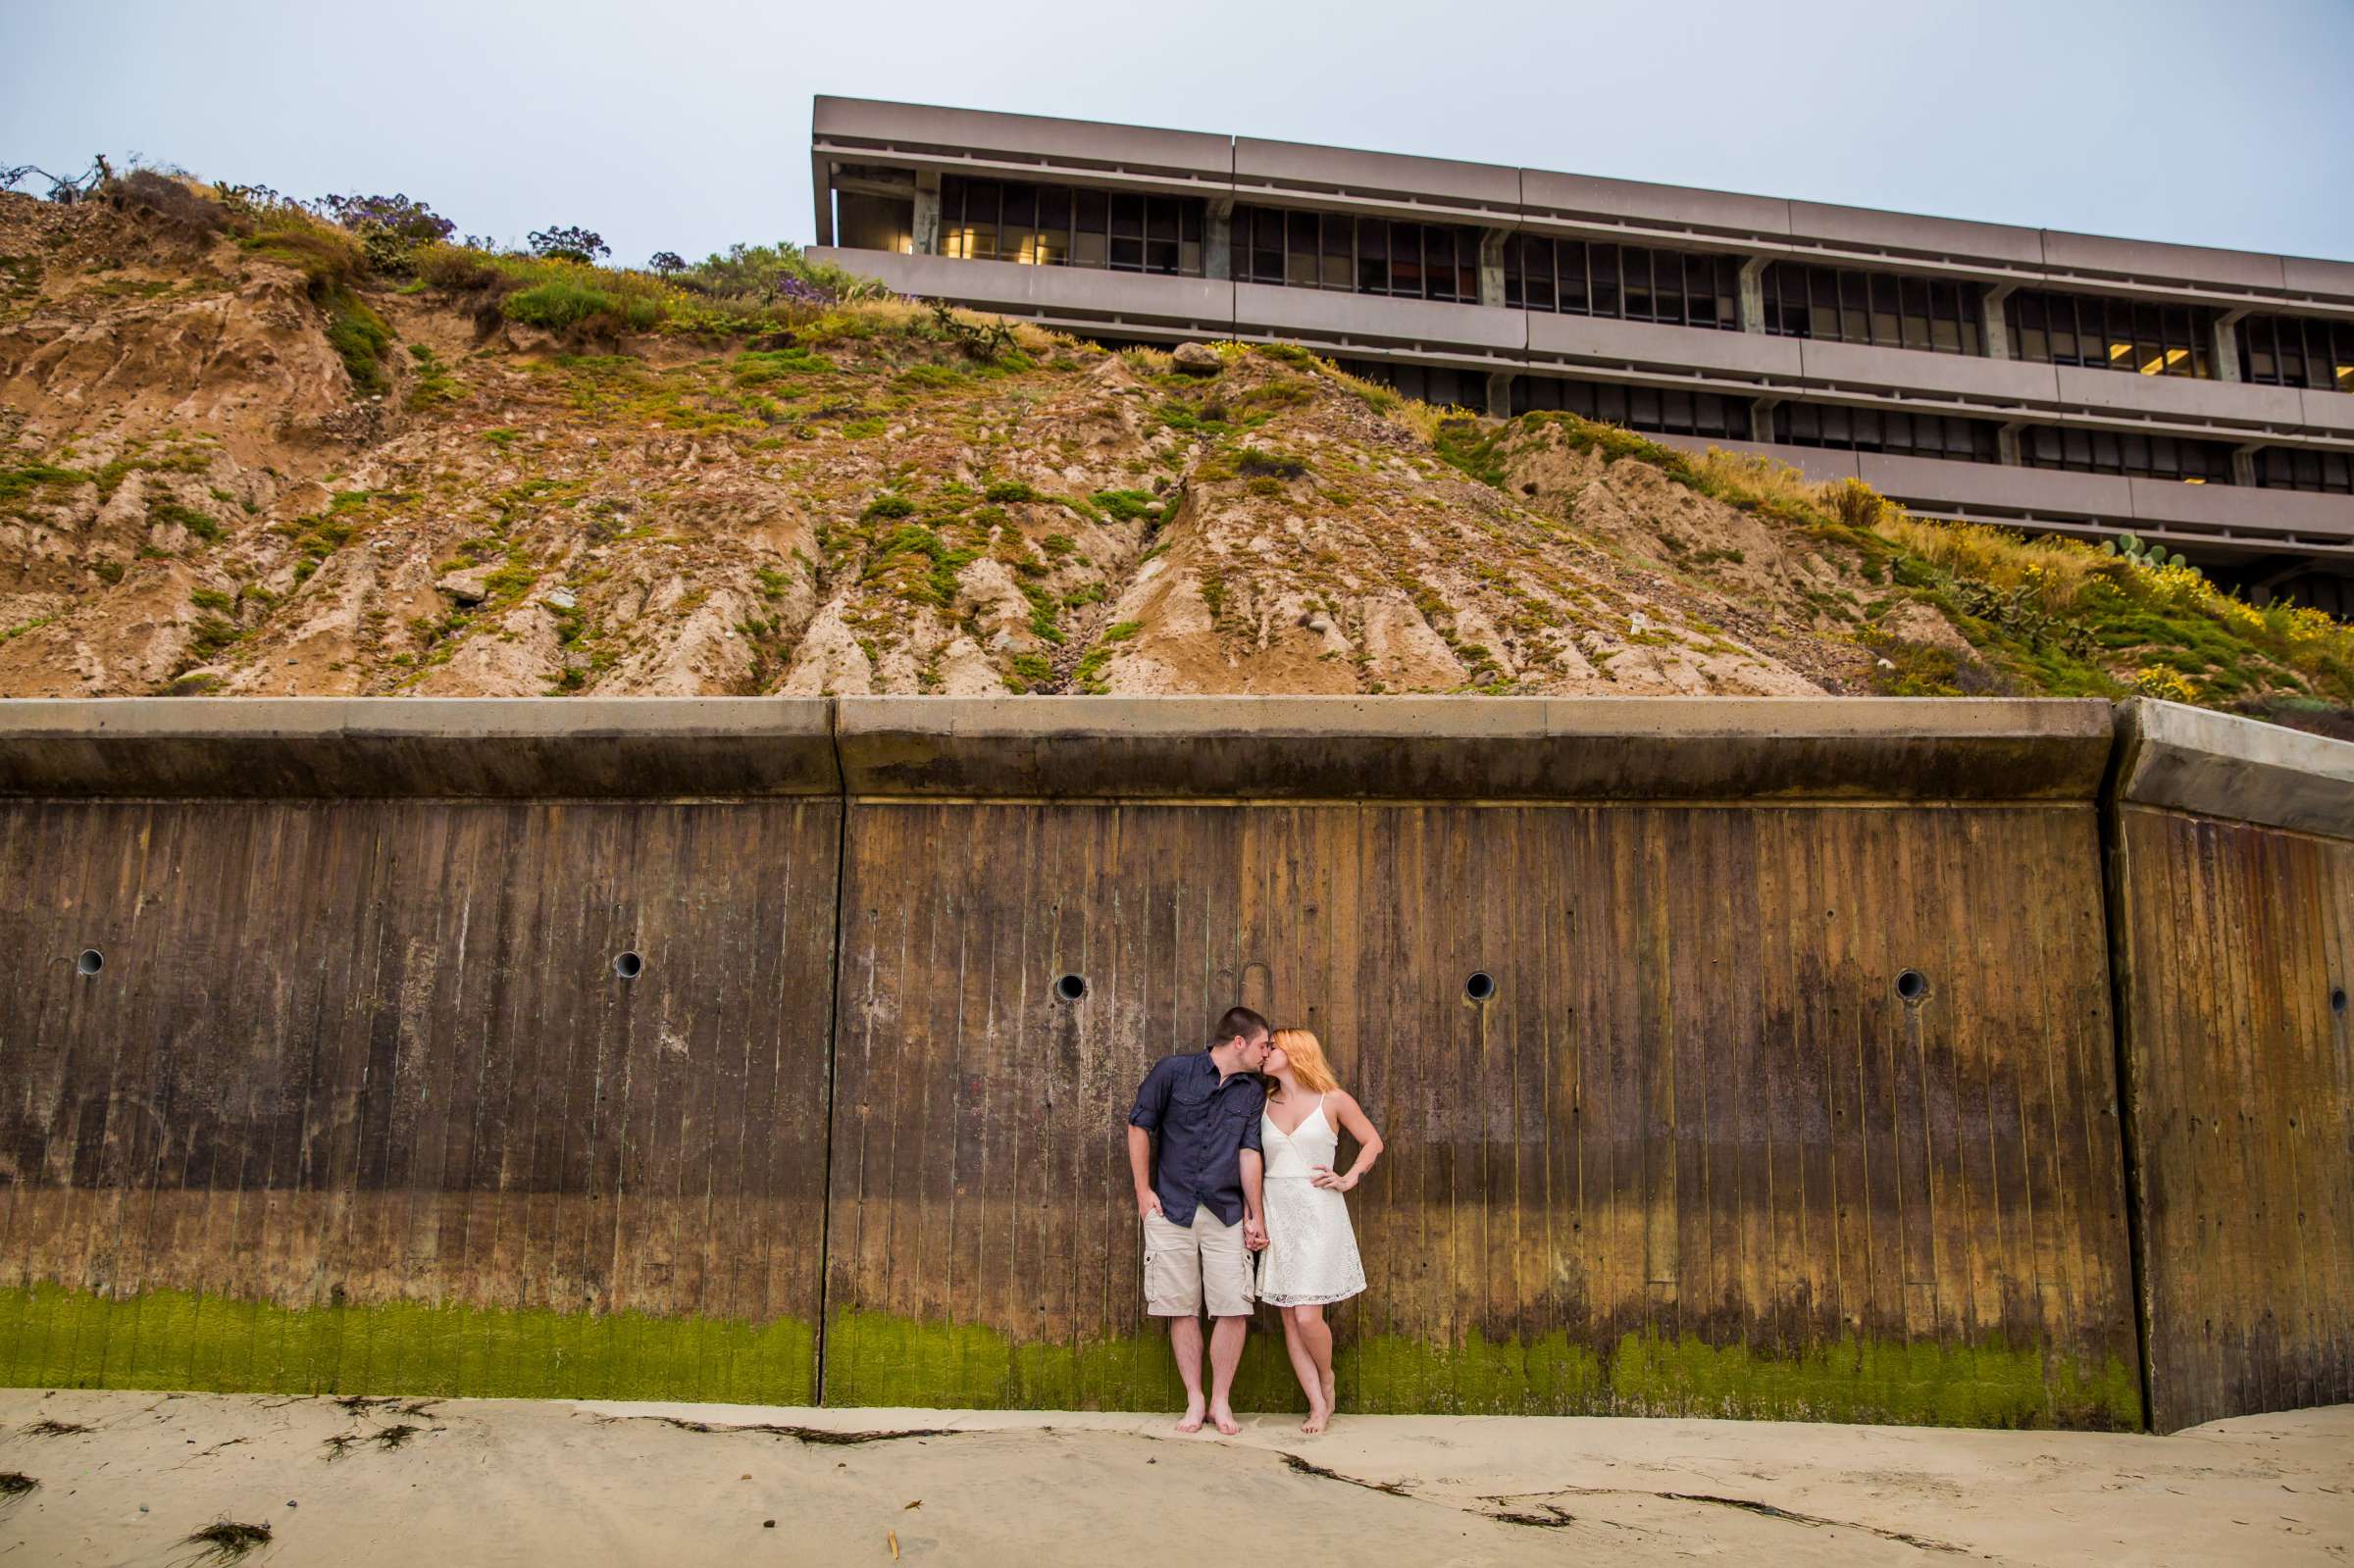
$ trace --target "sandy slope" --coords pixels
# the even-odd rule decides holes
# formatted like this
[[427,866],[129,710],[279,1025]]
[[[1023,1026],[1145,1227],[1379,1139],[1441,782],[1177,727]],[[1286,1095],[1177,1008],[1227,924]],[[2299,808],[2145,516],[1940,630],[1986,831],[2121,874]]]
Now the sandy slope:
[[[348,1410],[328,1399],[118,1392],[0,1391],[0,1469],[33,1475],[40,1488],[0,1507],[0,1563],[125,1564],[190,1560],[184,1537],[219,1518],[269,1525],[274,1540],[246,1561],[364,1565],[432,1563],[876,1562],[906,1561],[1158,1564],[1266,1555],[1288,1563],[1354,1557],[1399,1563],[1663,1562],[1699,1558],[1856,1563],[1960,1560],[2027,1563],[2343,1562],[2354,1545],[2354,1407],[2226,1421],[2166,1439],[1690,1421],[1356,1418],[1310,1442],[1286,1418],[1256,1418],[1237,1441],[1173,1438],[1159,1417],[449,1400]],[[808,1440],[810,1433],[899,1434],[847,1445]],[[390,1448],[373,1436],[412,1428]],[[88,1429],[44,1435],[39,1421]]]

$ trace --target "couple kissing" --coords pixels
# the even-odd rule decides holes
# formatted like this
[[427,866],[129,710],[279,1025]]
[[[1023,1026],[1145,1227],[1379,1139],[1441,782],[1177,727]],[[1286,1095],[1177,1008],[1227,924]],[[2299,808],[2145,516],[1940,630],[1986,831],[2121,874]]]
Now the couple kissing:
[[[1207,1048],[1162,1059],[1146,1076],[1128,1117],[1127,1143],[1144,1237],[1144,1287],[1150,1315],[1169,1319],[1171,1346],[1188,1401],[1179,1432],[1197,1432],[1207,1417],[1228,1437],[1240,1432],[1229,1399],[1254,1300],[1280,1308],[1289,1356],[1310,1409],[1302,1431],[1320,1434],[1332,1418],[1337,1393],[1325,1307],[1362,1292],[1366,1281],[1344,1198],[1383,1151],[1381,1138],[1355,1099],[1341,1088],[1314,1035],[1304,1028],[1273,1030],[1259,1013],[1239,1005],[1225,1012]],[[1360,1152],[1346,1173],[1334,1168],[1343,1128],[1356,1139]],[[1203,1314],[1214,1320],[1208,1342],[1209,1388],[1204,1397]]]

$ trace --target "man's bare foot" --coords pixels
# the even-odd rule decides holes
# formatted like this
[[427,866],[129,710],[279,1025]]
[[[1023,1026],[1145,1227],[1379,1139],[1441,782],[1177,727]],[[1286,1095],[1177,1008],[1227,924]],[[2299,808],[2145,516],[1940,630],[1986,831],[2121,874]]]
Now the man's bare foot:
[[1190,1401],[1184,1415],[1174,1429],[1181,1434],[1190,1434],[1198,1432],[1204,1423],[1204,1405],[1200,1399]]
[[1228,1406],[1221,1404],[1212,1407],[1210,1415],[1219,1432],[1225,1436],[1231,1437],[1240,1434],[1241,1428]]
[[1325,1432],[1332,1412],[1328,1406],[1312,1405],[1307,1417],[1302,1424],[1302,1433],[1308,1435],[1318,1435]]

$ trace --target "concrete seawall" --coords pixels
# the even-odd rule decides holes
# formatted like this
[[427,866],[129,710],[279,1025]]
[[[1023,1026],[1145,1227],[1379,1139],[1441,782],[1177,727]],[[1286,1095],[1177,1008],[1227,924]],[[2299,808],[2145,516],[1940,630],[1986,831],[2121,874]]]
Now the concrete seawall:
[[[0,932],[27,961],[0,1020],[0,1382],[1132,1409],[1168,1403],[1175,1382],[1142,1304],[1119,1125],[1137,1078],[1238,998],[1320,1031],[1392,1150],[1352,1198],[1372,1289],[1338,1312],[1345,1401],[1367,1409],[1672,1412],[2127,1428],[2354,1396],[2354,1103],[2343,1000],[2354,891],[2354,749],[2164,705],[2039,701],[1028,699],[19,702],[0,706]],[[1264,1407],[1294,1401],[1278,1340],[1254,1335],[1241,1396]],[[2297,1200],[2216,1235],[2222,1158],[2234,1179]],[[2224,1147],[2182,1108],[2222,1093],[2252,1120]]]
[[2124,711],[2108,815],[2111,920],[2136,1220],[2135,1239],[2153,1422],[2168,1431],[2232,1414],[2354,1400],[2354,1018],[2346,1009],[2354,973],[2354,747],[2172,704],[2132,703]]

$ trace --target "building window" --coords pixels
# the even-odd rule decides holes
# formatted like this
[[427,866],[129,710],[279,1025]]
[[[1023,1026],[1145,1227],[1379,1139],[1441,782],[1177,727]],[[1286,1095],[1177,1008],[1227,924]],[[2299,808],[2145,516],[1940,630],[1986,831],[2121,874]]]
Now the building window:
[[2211,379],[2216,374],[2212,359],[2214,313],[2205,307],[2167,305],[2046,291],[2021,291],[2008,301],[2009,331],[2015,359]]
[[942,180],[941,255],[958,259],[995,260],[1033,265],[1063,265],[1177,276],[1201,276],[1203,207],[1201,199],[1134,194],[950,176]]
[[1515,416],[1533,411],[1561,411],[1640,431],[1747,440],[1750,432],[1749,399],[1708,392],[1595,382],[1525,374],[1514,379],[1510,410]]
[[1821,404],[1784,402],[1773,408],[1774,441],[1783,444],[1993,464],[1999,461],[1998,426],[1992,422],[1932,414]]
[[1766,267],[1763,278],[1765,329],[1768,334],[1957,354],[1984,354],[1980,294],[1975,285],[1940,280],[1777,261]]
[[837,199],[839,244],[845,248],[908,254],[912,249],[912,199],[844,191]]
[[2286,317],[2253,317],[2238,324],[2238,345],[2246,379],[2253,383],[2354,392],[2354,324]]
[[1507,241],[1505,256],[1505,304],[1510,308],[1738,330],[1737,299],[1739,260],[1735,257],[1645,247],[1515,235]]
[[2021,463],[2033,468],[2225,484],[2233,483],[2231,448],[2227,443],[2183,438],[2042,426],[2022,428],[2019,439]]
[[1237,278],[1242,281],[1450,302],[1478,303],[1479,231],[1470,228],[1309,212],[1239,206],[1232,217]]
[[2341,452],[2328,452],[2289,448],[2268,447],[2256,453],[2256,480],[2260,487],[2354,495],[2354,457]]
[[1486,412],[1486,372],[1361,359],[1341,359],[1334,362],[1338,369],[1363,379],[1393,388],[1403,395],[1438,407],[1455,407]]

